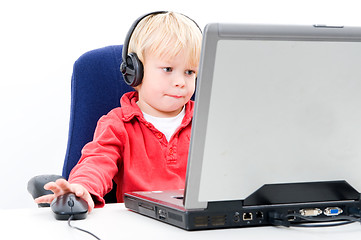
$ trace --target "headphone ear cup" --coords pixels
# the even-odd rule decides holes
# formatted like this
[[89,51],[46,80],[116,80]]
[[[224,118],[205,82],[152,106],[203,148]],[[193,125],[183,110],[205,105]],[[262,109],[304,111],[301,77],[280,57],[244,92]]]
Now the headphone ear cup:
[[126,64],[122,63],[121,70],[123,74],[124,81],[129,85],[133,87],[137,86],[142,83],[144,68],[143,70],[143,65],[135,53],[129,53],[126,58]]

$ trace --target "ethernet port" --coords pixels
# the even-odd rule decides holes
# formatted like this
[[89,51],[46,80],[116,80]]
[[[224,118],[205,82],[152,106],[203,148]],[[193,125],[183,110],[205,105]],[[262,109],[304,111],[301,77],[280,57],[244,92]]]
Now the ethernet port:
[[259,211],[257,211],[256,214],[256,218],[259,219],[263,219],[264,217],[263,212]]
[[251,221],[253,218],[253,214],[248,212],[244,213],[243,214],[243,220],[246,221]]

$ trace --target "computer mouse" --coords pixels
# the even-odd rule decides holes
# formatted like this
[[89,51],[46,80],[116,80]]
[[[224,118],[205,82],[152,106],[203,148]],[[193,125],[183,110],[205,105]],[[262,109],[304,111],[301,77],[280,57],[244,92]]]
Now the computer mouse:
[[88,210],[88,206],[87,202],[83,199],[76,196],[72,193],[66,193],[66,194],[59,196],[53,200],[50,206],[57,220],[67,220],[72,216],[73,216],[72,220],[78,220],[85,219],[87,216]]

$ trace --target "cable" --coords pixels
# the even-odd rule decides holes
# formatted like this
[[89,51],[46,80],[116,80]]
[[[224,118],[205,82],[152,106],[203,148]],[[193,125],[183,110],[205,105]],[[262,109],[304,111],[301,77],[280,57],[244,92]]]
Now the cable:
[[346,225],[354,222],[352,221],[344,221],[342,222],[332,223],[324,224],[320,224],[308,223],[310,224],[305,223],[293,224],[289,226],[296,227],[305,227],[303,228],[310,227],[332,227]]
[[68,224],[70,227],[80,231],[82,231],[88,234],[89,234],[95,238],[99,240],[102,240],[94,234],[86,230],[76,227],[71,225],[70,223],[73,219],[74,215],[71,215],[69,219],[68,220]]
[[361,224],[361,219],[353,216],[341,215],[334,216],[328,217],[318,217],[304,216],[300,214],[294,213],[290,214],[288,214],[287,213],[286,218],[291,217],[297,217],[306,220],[310,221],[317,222],[333,221],[343,221],[360,222]]
[[[269,214],[269,216],[270,222],[274,225],[278,226],[293,227],[328,227],[339,226],[349,224],[355,222],[360,222],[361,224],[361,219],[360,217],[343,215],[327,217],[318,217],[304,216],[300,214],[295,213],[293,214],[289,214],[285,215],[274,212]],[[292,223],[292,221],[288,221],[290,217],[296,217],[310,222],[304,223],[296,222]],[[324,222],[329,222],[331,221],[334,223],[326,223]],[[323,221],[323,224],[314,224],[317,223],[322,223]]]

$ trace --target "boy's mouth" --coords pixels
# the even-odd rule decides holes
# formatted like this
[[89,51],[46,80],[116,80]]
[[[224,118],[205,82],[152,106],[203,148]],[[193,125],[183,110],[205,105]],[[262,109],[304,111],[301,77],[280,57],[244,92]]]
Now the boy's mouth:
[[182,98],[182,96],[178,95],[167,95],[169,97],[176,98],[179,99],[177,98]]

